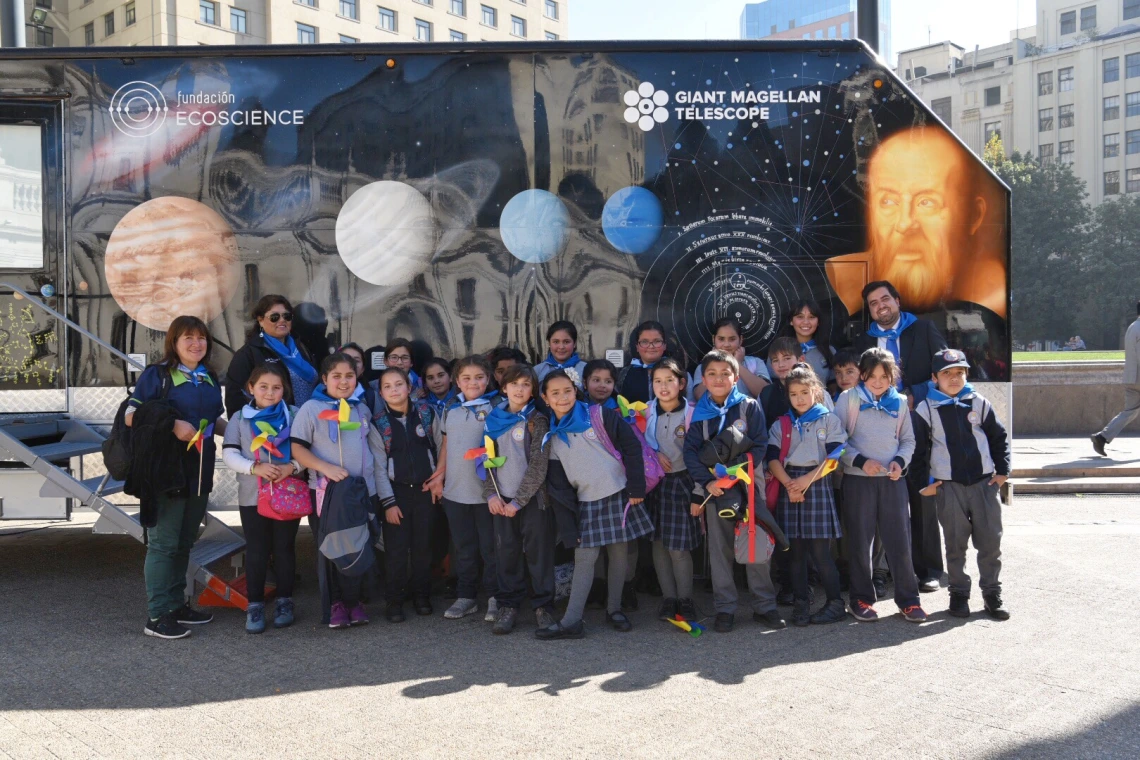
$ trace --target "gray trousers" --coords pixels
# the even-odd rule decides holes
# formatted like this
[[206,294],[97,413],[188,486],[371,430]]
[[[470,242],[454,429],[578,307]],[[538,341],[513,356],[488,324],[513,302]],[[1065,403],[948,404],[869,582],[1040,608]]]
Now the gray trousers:
[[[715,612],[734,614],[737,608],[738,594],[734,577],[734,522],[719,517],[713,511],[706,511],[707,537],[711,568]],[[747,584],[752,596],[751,605],[754,612],[761,613],[776,609],[776,593],[770,574],[770,563],[745,565]]]
[[966,551],[971,537],[976,550],[980,576],[979,586],[984,594],[1000,592],[1002,519],[998,488],[987,479],[969,486],[947,481],[940,486],[936,498],[937,514],[945,536],[949,592],[969,596],[971,589],[971,578],[965,571]]
[[1140,385],[1125,385],[1125,408],[1110,421],[1099,433],[1106,441],[1111,441],[1117,437],[1127,425],[1133,421],[1140,413]]
[[849,589],[851,601],[861,600],[872,606],[877,600],[872,580],[873,546],[876,534],[880,537],[890,572],[894,579],[894,600],[900,608],[919,604],[918,582],[913,567],[911,553],[911,527],[908,508],[907,487],[903,480],[893,481],[886,477],[866,477],[849,475],[843,479],[843,522],[847,535],[850,554]]

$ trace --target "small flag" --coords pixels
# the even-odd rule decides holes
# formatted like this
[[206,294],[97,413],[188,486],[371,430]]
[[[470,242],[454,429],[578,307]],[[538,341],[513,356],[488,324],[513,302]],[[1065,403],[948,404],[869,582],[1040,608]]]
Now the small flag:
[[840,463],[840,459],[846,448],[846,443],[843,443],[827,456],[821,468],[819,477],[821,478],[829,474],[837,469]]

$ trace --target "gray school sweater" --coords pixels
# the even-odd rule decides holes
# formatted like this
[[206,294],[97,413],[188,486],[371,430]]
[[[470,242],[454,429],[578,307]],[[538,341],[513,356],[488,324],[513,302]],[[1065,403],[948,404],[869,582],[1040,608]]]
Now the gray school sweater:
[[[866,460],[875,460],[887,468],[892,460],[897,460],[904,470],[908,467],[915,450],[915,438],[909,411],[904,400],[899,411],[901,419],[878,410],[868,409],[851,415],[850,404],[862,404],[857,387],[843,392],[835,402],[835,415],[842,421],[847,433],[847,447],[842,457],[844,475],[868,476],[861,468]],[[886,470],[878,476],[888,476]]]
[[569,444],[556,435],[549,440],[550,459],[561,463],[568,480],[575,490],[580,502],[594,502],[616,494],[626,488],[627,480],[623,462],[615,458],[598,437],[608,435],[604,429],[600,430],[591,427],[582,433],[568,433]]
[[[307,446],[314,456],[326,462],[341,465],[340,451],[343,451],[343,466],[353,477],[361,477],[366,481],[370,495],[379,496],[381,503],[381,508],[385,509],[395,504],[393,492],[387,476],[387,459],[382,438],[377,430],[370,423],[370,409],[362,402],[351,407],[350,420],[364,423],[361,429],[339,432],[340,444],[331,440],[329,430],[329,421],[318,419],[319,412],[334,408],[330,404],[316,400],[310,400],[303,405],[294,417],[290,440]],[[310,470],[310,487],[316,489],[319,473]]]
[[484,444],[485,420],[494,407],[489,401],[473,406],[452,406],[444,413],[442,431],[446,438],[446,473],[442,498],[461,504],[485,504],[483,497],[483,482],[477,477],[475,461],[464,458],[467,451],[473,448],[482,448]]
[[684,442],[687,431],[686,424],[686,418],[688,410],[688,404],[682,399],[681,405],[672,412],[663,412],[657,401],[651,403],[657,404],[656,429],[656,438],[659,448],[659,453],[669,458],[672,465],[672,473],[680,473],[686,471],[686,466],[684,460]]
[[[253,506],[257,505],[258,477],[251,474],[251,469],[258,460],[258,455],[249,450],[255,437],[250,420],[243,417],[240,412],[228,423],[223,442],[223,460],[227,467],[235,472],[238,485],[238,506]],[[301,477],[302,467],[293,459],[294,476]],[[294,418],[297,413],[296,407],[289,407],[290,418]],[[268,461],[268,455],[262,455],[259,461]]]
[[[784,466],[803,467],[813,467],[819,465],[827,455],[827,443],[841,443],[847,439],[842,423],[835,413],[831,413],[805,424],[802,431],[793,424],[788,456],[784,462]],[[770,447],[781,448],[782,424],[778,418],[770,428],[768,443]]]
[[[495,484],[488,478],[483,485],[483,497],[485,501],[495,494],[494,486],[497,482],[502,498],[513,501],[520,508],[525,507],[544,486],[548,465],[550,447],[542,448],[542,441],[549,428],[549,418],[543,413],[535,411],[527,423],[519,422],[495,441],[498,456],[505,456],[506,460],[502,466],[494,470]],[[529,444],[526,439],[528,426],[532,427]]]

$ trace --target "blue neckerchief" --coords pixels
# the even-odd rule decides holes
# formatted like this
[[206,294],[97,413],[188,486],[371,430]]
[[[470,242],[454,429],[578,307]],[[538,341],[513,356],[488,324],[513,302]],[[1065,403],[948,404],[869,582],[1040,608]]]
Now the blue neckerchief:
[[602,407],[607,409],[618,410],[618,405],[615,397],[611,395],[605,401],[601,403]]
[[715,404],[710,393],[706,392],[697,403],[691,420],[692,424],[719,417],[718,434],[723,428],[728,410],[749,398],[734,385],[723,405],[719,406]]
[[212,384],[208,371],[204,365],[200,364],[192,371],[180,362],[177,369],[184,374],[195,386],[199,385],[204,379],[207,383]]
[[449,387],[448,391],[443,398],[439,398],[433,393],[427,393],[426,401],[435,407],[438,412],[442,413],[458,395],[458,391],[453,387]]
[[[270,440],[284,457],[278,460],[270,454],[270,461],[278,461],[287,462],[291,460],[291,454],[290,441],[287,432],[290,425],[290,416],[288,407],[283,400],[271,408],[258,409],[251,403],[242,408],[241,413],[242,418],[249,421],[254,438],[261,432],[254,423],[261,421],[271,426],[278,434]],[[280,434],[286,432],[285,437]]]
[[644,368],[648,370],[652,370],[658,362],[655,362],[651,364],[647,364],[643,362],[640,358],[633,358],[630,364],[631,367],[639,367]]
[[928,381],[928,389],[927,400],[933,409],[948,405],[952,405],[967,408],[972,408],[972,403],[968,403],[975,395],[975,391],[972,385],[967,383],[959,393],[954,396],[949,396],[938,389],[933,381]]
[[789,416],[798,432],[803,436],[807,425],[831,413],[824,404],[816,403],[801,415],[797,417],[794,409],[789,409]]
[[800,343],[799,346],[801,355],[805,355],[812,350],[817,348],[816,342],[812,339],[805,342]]
[[558,436],[564,443],[569,444],[569,434],[576,433],[582,433],[591,427],[589,408],[584,402],[576,402],[571,411],[560,420],[551,412],[550,430],[543,438],[542,446],[545,447],[552,436]]
[[861,381],[857,387],[857,392],[861,401],[860,411],[874,409],[882,412],[894,418],[898,418],[900,407],[905,405],[904,397],[893,387],[888,388],[881,398],[876,401],[871,393]]
[[576,351],[564,362],[560,362],[556,360],[552,353],[548,352],[545,362],[556,369],[574,369],[580,361],[579,355]]
[[[875,322],[867,329],[867,334],[876,338],[885,338],[887,350],[893,355],[897,363],[901,365],[901,357],[898,340],[902,332],[915,323],[918,319],[911,313],[901,311],[897,329],[885,330]],[[899,387],[903,387],[903,381],[900,376]]]
[[498,391],[492,390],[485,393],[477,399],[468,401],[462,392],[458,393],[452,400],[451,406],[474,407],[492,403],[494,398],[498,395]]
[[[334,409],[339,407],[339,399],[328,396],[326,385],[322,383],[317,385],[312,394],[311,398],[331,405]],[[365,395],[364,386],[358,383],[353,392],[345,401],[352,406],[362,403]],[[334,443],[338,442],[339,434],[339,422],[328,420],[329,439]],[[361,413],[361,420],[365,422],[371,418],[371,411]]]
[[[660,408],[660,401],[656,399],[650,403],[647,410],[646,425],[644,436],[647,444],[655,451],[660,451],[660,445],[656,436],[656,428],[659,415],[665,413]],[[679,398],[680,404],[674,411],[686,412],[689,404],[683,396]]]
[[292,336],[288,336],[285,343],[271,336],[261,333],[262,338],[266,346],[279,356],[288,369],[307,382],[314,383],[319,379],[316,369],[307,361],[301,355]]
[[420,377],[414,370],[409,370],[408,373],[410,388],[414,390],[423,387],[422,379]]
[[534,402],[530,401],[520,413],[514,413],[509,410],[509,402],[494,408],[485,420],[485,434],[495,440],[510,430],[521,421],[525,423],[529,418],[534,409]]

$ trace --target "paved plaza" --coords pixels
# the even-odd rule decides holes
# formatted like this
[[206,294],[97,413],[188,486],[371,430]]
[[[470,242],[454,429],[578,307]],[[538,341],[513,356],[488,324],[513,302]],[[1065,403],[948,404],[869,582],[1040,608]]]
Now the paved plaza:
[[[226,610],[187,640],[169,642],[144,637],[143,547],[127,537],[91,535],[89,515],[79,514],[72,524],[0,523],[0,758],[489,757],[1062,757],[1140,757],[1140,607],[1133,602],[1140,561],[1140,500],[1130,497],[1021,497],[1006,512],[1004,598],[1014,617],[1000,624],[977,612],[966,622],[946,616],[947,590],[922,597],[932,619],[920,627],[903,621],[890,601],[878,604],[884,620],[769,632],[740,614],[735,632],[694,639],[654,619],[655,599],[643,595],[630,635],[604,628],[601,612],[587,612],[588,637],[582,641],[538,642],[529,614],[513,635],[495,638],[480,617],[446,622],[439,613],[391,626],[377,604],[369,627],[334,632],[317,626],[312,540],[303,529],[298,562],[306,570],[298,599],[300,618],[294,629],[245,635],[242,612]],[[702,591],[697,603],[711,613],[711,599]]]

